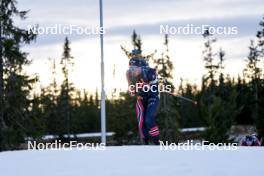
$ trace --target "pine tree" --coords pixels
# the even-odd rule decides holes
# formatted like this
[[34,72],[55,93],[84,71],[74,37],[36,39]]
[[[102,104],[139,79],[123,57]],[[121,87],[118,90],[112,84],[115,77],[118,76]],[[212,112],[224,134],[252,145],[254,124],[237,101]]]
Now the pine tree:
[[[205,64],[205,69],[207,70],[207,74],[203,76],[202,83],[203,87],[202,88],[199,106],[201,114],[207,124],[208,128],[205,134],[205,138],[209,141],[215,143],[224,142],[228,141],[228,133],[232,125],[236,115],[236,104],[237,92],[232,86],[230,79],[225,80],[225,77],[223,73],[224,65],[223,65],[225,53],[221,48],[218,53],[213,53],[213,43],[217,42],[212,36],[207,29],[203,36],[205,39],[205,50],[203,51]],[[219,76],[217,80],[217,75]]]
[[[133,49],[137,49],[138,50],[142,53],[142,42],[140,37],[136,32],[134,29],[131,37],[131,40],[133,48]],[[121,49],[125,54],[128,58],[129,60],[132,56],[132,54],[125,48],[121,45]]]
[[136,99],[135,99],[128,94],[129,93],[124,93],[120,93],[120,98],[111,101],[107,100],[107,109],[109,109],[108,113],[107,114],[107,124],[109,124],[108,129],[115,132],[115,134],[114,138],[119,145],[128,144],[138,144],[137,135],[135,135],[138,131],[135,111],[135,107]]
[[249,85],[251,92],[251,98],[250,96],[251,104],[251,110],[253,113],[253,118],[255,122],[257,129],[258,132],[261,137],[264,137],[264,127],[263,129],[264,121],[264,117],[263,119],[264,111],[264,100],[263,96],[259,96],[263,94],[264,90],[263,89],[264,86],[263,75],[261,67],[261,62],[263,61],[264,53],[264,16],[263,18],[259,24],[261,28],[261,29],[257,31],[256,38],[257,41],[251,40],[249,48],[249,55],[248,55],[246,68],[244,69],[244,73],[246,77],[249,81]]
[[135,49],[136,49],[142,52],[142,44],[141,37],[137,34],[135,30],[133,30],[132,39],[132,44],[134,48]]
[[[180,125],[182,128],[186,128],[197,127],[205,126],[203,119],[199,116],[199,109],[191,103],[186,101],[182,101],[178,99],[177,104],[179,106],[175,106],[180,110],[178,110],[180,115]],[[184,87],[183,83],[183,79],[181,79],[181,82],[179,86],[178,93],[180,95],[184,97],[189,98],[194,100],[197,99],[197,95],[199,95],[199,92],[196,85],[193,85],[187,82]]]
[[29,117],[26,124],[25,128],[27,129],[27,136],[29,137],[33,137],[35,141],[36,140],[40,140],[43,135],[47,134],[46,131],[47,126],[46,125],[46,119],[45,119],[43,114],[41,100],[41,96],[36,93],[34,93],[29,109]]
[[100,113],[99,112],[99,108],[97,105],[97,101],[100,101],[93,95],[89,95],[87,91],[83,90],[83,95],[79,94],[77,94],[77,98],[76,98],[78,102],[74,107],[74,113],[73,117],[71,121],[71,128],[73,133],[79,133],[96,132],[100,130],[99,124],[99,117]]
[[[259,95],[264,95],[264,75],[262,71],[261,75],[261,79],[259,84],[256,85],[259,86],[259,89],[258,89],[256,94],[258,94],[256,101],[257,101],[258,105],[257,109],[259,114],[257,117],[256,123],[257,131],[260,137],[264,138],[264,97]],[[258,50],[260,59],[263,63],[264,53],[264,17],[262,17],[262,19],[259,24],[260,26],[260,30],[258,31],[256,36],[258,41]]]
[[[142,42],[140,35],[137,34],[135,30],[133,30],[133,33],[131,37],[132,41],[131,39],[132,43],[133,49],[136,49],[140,51],[141,53],[143,52],[142,45],[143,45]],[[143,55],[142,53],[142,57],[143,58],[147,61],[149,61],[151,58],[152,60],[154,55],[157,51],[156,50],[152,53],[147,55]],[[125,54],[128,58],[129,59],[131,59],[132,55],[131,52],[130,52],[125,48],[121,45],[121,49]]]
[[0,150],[6,149],[11,147],[16,147],[19,142],[23,142],[23,138],[26,131],[24,123],[28,117],[27,109],[30,103],[29,94],[32,88],[32,84],[36,81],[36,77],[31,77],[23,73],[23,67],[30,64],[30,62],[27,58],[27,53],[21,51],[20,46],[23,44],[28,44],[35,39],[36,35],[31,31],[26,30],[15,26],[13,21],[14,17],[18,17],[22,20],[26,18],[27,11],[21,11],[17,9],[15,0],[1,0],[0,3],[0,130]]
[[215,75],[216,75],[219,68],[219,65],[215,63],[215,55],[217,55],[213,52],[213,48],[212,46],[216,41],[216,39],[212,37],[212,33],[211,35],[208,29],[204,32],[203,36],[205,40],[206,40],[204,44],[205,48],[203,52],[204,58],[203,58],[205,62],[205,68],[207,71],[207,75],[205,75],[203,79],[204,79],[205,83],[205,84],[210,85],[209,87],[213,89],[216,84]]
[[257,44],[256,46],[253,40],[251,40],[249,48],[249,55],[248,55],[246,68],[244,70],[244,74],[249,81],[248,85],[249,85],[251,93],[250,101],[251,107],[253,114],[253,119],[255,119],[255,122],[258,117],[258,110],[259,102],[258,102],[260,82],[261,73],[261,69],[259,66],[260,58],[259,60],[258,48]]
[[[73,58],[70,53],[71,51],[69,44],[70,44],[68,38],[66,38],[65,41],[63,49],[63,54],[61,60],[62,71],[64,79],[60,87],[60,93],[58,97],[58,105],[59,117],[61,121],[62,125],[62,128],[60,132],[61,134],[66,133],[70,134],[71,130],[71,125],[70,127],[71,121],[72,111],[73,93],[75,88],[74,87],[72,82],[70,82],[69,78],[69,74],[74,63]],[[64,127],[66,127],[66,131],[65,129]]]
[[[157,116],[159,122],[162,127],[161,135],[162,135],[163,140],[170,141],[172,142],[176,140],[177,134],[179,115],[178,111],[175,109],[176,105],[176,102],[174,98],[167,93],[165,92],[161,92],[160,95],[160,110]],[[168,36],[166,33],[164,43],[165,51],[163,52],[162,53],[160,58],[154,60],[154,64],[156,65],[156,69],[158,74],[162,81],[163,86],[170,86],[171,88],[171,92],[175,91],[174,90],[174,87],[172,82],[173,78],[172,74],[173,68],[173,64],[171,60],[170,61],[169,50],[169,43]]]
[[240,74],[237,79],[237,83],[235,85],[236,92],[238,92],[239,93],[237,99],[237,107],[238,113],[236,117],[236,122],[237,124],[248,125],[253,125],[253,119],[251,114],[252,114],[249,101],[250,102],[252,95],[251,97],[251,92],[249,87],[245,79],[245,77],[241,77]]
[[258,53],[261,58],[263,58],[264,56],[264,17],[261,18],[263,19],[259,22],[260,30],[258,30],[256,35],[258,44]]
[[57,73],[57,67],[56,60],[54,59],[50,59],[51,69],[52,73],[51,78],[52,82],[48,85],[50,86],[41,89],[41,94],[40,96],[41,104],[43,115],[42,115],[45,120],[46,124],[46,127],[45,132],[48,134],[56,134],[58,129],[58,125],[61,122],[59,118],[58,107],[58,95],[59,93],[57,81],[56,77]]

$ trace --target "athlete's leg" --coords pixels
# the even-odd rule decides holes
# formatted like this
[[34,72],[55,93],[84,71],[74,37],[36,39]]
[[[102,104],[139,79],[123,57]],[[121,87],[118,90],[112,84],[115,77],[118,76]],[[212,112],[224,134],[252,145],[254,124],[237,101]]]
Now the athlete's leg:
[[143,125],[144,119],[144,109],[143,102],[141,98],[137,98],[136,107],[136,114],[138,123],[138,127],[139,133],[141,139],[144,139]]
[[145,123],[143,123],[143,129],[142,127],[144,137],[143,140],[144,144],[147,145],[149,144],[149,131]]
[[148,129],[148,132],[152,139],[155,144],[159,144],[159,138],[160,140],[159,133],[160,135],[159,129],[156,123],[155,118],[156,113],[158,108],[159,101],[159,97],[152,97],[148,99],[148,104],[147,108],[145,112],[145,123]]

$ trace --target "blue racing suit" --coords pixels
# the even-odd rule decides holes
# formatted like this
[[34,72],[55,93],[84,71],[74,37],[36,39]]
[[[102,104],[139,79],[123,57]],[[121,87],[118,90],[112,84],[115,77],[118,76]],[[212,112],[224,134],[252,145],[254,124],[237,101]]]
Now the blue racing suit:
[[141,140],[142,138],[147,145],[150,138],[151,138],[155,144],[159,144],[159,138],[160,132],[157,124],[155,118],[158,107],[159,101],[158,81],[158,77],[155,70],[149,67],[141,67],[141,73],[138,78],[137,84],[139,88],[136,92],[137,99],[136,108],[136,112],[139,130],[139,133],[141,138]]

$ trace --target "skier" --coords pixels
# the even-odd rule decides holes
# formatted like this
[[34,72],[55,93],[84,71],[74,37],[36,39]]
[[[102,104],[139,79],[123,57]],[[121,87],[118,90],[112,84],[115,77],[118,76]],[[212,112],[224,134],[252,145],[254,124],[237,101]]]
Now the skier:
[[256,134],[251,134],[253,135],[247,135],[243,137],[240,141],[240,146],[261,146],[261,143]]
[[159,102],[158,81],[158,77],[156,73],[155,69],[149,67],[147,63],[141,55],[141,52],[138,50],[132,50],[132,57],[129,62],[129,68],[126,74],[129,86],[129,95],[137,97],[136,108],[136,114],[137,118],[140,137],[144,142],[146,144],[148,144],[151,138],[154,144],[159,145],[160,139],[159,135],[160,135],[159,129],[157,125],[155,120],[155,116],[157,111]]

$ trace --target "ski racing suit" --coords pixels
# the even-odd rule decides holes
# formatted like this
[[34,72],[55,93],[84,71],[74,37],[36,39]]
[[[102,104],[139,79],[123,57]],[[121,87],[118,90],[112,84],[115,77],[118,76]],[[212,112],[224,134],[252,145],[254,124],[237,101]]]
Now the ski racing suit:
[[155,70],[147,66],[142,66],[144,67],[140,67],[141,71],[140,74],[137,79],[137,90],[134,92],[137,97],[136,108],[136,113],[139,131],[140,138],[144,141],[145,144],[148,144],[150,138],[157,146],[159,144],[160,136],[159,138],[160,132],[158,126],[155,119],[156,113],[158,108],[159,100],[158,81],[158,77]]

